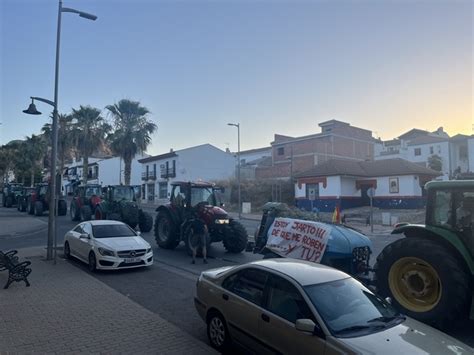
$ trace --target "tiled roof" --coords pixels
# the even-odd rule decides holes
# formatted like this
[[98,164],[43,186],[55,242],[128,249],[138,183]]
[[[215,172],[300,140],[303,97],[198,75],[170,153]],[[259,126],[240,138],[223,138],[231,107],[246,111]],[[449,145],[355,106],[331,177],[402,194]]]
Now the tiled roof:
[[400,158],[390,159],[372,161],[353,161],[333,159],[318,165],[307,171],[297,175],[298,178],[304,177],[333,176],[343,175],[348,176],[370,177],[385,176],[410,175],[422,175],[437,176],[442,175],[436,171]]
[[416,138],[412,140],[411,139],[407,146],[420,145],[434,143],[446,142],[450,139],[448,138],[431,136],[427,135],[428,136],[421,136]]
[[175,157],[178,155],[174,152],[168,152],[170,153],[160,154],[162,155],[151,156],[143,159],[137,160],[141,163],[147,163],[153,161],[161,160],[173,157]]

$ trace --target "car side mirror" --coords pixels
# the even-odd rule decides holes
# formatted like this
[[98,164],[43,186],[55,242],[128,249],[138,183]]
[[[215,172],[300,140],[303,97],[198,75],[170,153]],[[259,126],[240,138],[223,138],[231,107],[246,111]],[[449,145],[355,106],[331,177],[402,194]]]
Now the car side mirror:
[[89,234],[85,233],[83,233],[80,235],[80,239],[90,239],[90,238]]
[[297,319],[296,321],[295,328],[300,331],[304,332],[308,332],[320,337],[324,339],[325,335],[319,325],[315,324],[313,320],[309,319]]

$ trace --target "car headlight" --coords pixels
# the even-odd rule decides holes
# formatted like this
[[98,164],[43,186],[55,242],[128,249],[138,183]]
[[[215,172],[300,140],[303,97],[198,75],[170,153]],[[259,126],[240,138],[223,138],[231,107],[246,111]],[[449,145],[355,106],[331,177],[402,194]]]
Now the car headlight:
[[151,252],[153,250],[151,248],[147,248],[146,253],[147,254]]
[[229,219],[216,219],[215,222],[215,224],[229,224]]
[[115,256],[115,252],[114,251],[99,247],[98,250],[101,255],[106,256]]

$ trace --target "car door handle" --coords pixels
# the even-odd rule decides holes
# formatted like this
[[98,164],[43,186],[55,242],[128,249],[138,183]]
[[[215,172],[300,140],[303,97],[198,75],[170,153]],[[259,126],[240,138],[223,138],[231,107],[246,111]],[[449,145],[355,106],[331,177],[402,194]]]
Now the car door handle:
[[265,314],[261,314],[261,316],[262,320],[266,322],[270,322],[270,318],[269,316]]
[[228,299],[229,301],[229,296],[226,294],[222,294],[222,298],[227,301]]

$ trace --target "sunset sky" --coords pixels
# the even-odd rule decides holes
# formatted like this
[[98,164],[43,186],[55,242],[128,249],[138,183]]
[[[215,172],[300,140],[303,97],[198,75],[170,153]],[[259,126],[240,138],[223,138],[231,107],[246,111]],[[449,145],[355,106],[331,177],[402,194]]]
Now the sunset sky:
[[[59,112],[66,113],[82,104],[102,108],[123,98],[138,100],[152,112],[150,118],[159,126],[147,153],[156,154],[209,142],[222,149],[237,150],[237,132],[228,122],[241,123],[241,150],[268,146],[275,133],[296,136],[319,133],[318,123],[331,119],[337,119],[373,131],[376,137],[391,139],[412,128],[435,130],[442,125],[449,134],[473,134],[473,4],[470,0],[388,1],[336,1],[226,1],[64,0],[64,6],[96,14],[99,20],[92,22],[69,13],[63,14],[59,90]],[[30,95],[53,99],[57,0],[0,0],[1,44],[0,100],[0,145],[38,132],[48,120],[49,105],[36,103],[43,116],[29,116],[20,112],[28,107]]]

